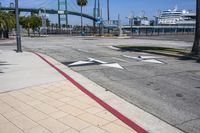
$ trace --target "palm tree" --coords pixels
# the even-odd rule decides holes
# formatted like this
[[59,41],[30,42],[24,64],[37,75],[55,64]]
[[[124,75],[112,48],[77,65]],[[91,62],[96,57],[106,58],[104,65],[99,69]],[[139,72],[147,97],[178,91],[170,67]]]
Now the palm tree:
[[81,7],[81,31],[82,33],[83,25],[82,12],[83,5],[84,6],[86,6],[88,2],[87,0],[77,0],[77,5]]
[[193,55],[200,56],[200,0],[196,0],[196,22],[195,37],[193,47],[191,52],[192,52]]
[[3,38],[3,32],[5,23],[3,18],[3,14],[4,13],[0,12],[0,39]]
[[21,24],[23,28],[27,30],[28,36],[30,36],[30,16],[26,17],[25,16],[21,16],[19,20],[20,26]]
[[9,38],[9,31],[15,27],[15,22],[14,15],[12,13],[0,12],[0,29],[1,35],[0,36],[2,39],[2,35],[3,33],[3,37],[8,38]]

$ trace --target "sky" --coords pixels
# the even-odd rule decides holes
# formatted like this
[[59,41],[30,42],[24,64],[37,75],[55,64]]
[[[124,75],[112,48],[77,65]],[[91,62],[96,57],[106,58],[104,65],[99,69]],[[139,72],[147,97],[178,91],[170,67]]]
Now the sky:
[[[180,10],[183,9],[187,9],[191,10],[195,13],[195,7],[196,3],[194,2],[197,0],[110,0],[110,16],[111,20],[117,20],[119,14],[123,24],[124,24],[128,23],[128,19],[126,17],[130,15],[130,14],[134,14],[134,16],[140,16],[145,13],[145,14],[149,19],[153,19],[156,14],[157,14],[158,10],[164,10],[173,9],[176,5]],[[52,9],[57,9],[57,0],[19,0],[19,7],[41,8]],[[88,4],[87,6],[83,8],[83,12],[87,14],[92,15],[93,14],[94,0],[88,0]],[[80,8],[76,4],[76,0],[68,0],[68,9],[72,11],[75,11],[80,12]],[[107,0],[100,0],[102,11],[102,15],[104,20],[108,19],[107,18]],[[80,24],[80,17],[76,16],[73,16],[69,15],[69,24]],[[14,0],[0,0],[2,6],[9,6],[9,3],[14,2]],[[49,19],[56,24],[57,20],[57,15],[49,15]],[[92,24],[91,20],[85,19],[84,18],[84,23],[87,24]],[[25,16],[30,15],[27,13],[20,14]],[[63,1],[65,0],[61,0],[59,1]]]

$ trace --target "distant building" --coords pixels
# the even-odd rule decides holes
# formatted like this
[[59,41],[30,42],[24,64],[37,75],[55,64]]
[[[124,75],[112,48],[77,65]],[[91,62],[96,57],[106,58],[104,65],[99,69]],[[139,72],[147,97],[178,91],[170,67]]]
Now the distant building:
[[133,22],[135,26],[149,26],[150,24],[150,22],[147,17],[135,17],[133,21],[135,22]]

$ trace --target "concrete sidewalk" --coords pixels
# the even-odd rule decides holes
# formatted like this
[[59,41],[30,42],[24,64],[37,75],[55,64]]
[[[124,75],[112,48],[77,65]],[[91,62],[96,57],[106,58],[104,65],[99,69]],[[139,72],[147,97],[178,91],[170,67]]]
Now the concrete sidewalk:
[[[75,72],[53,59],[45,55],[37,55],[28,52],[16,53],[13,51],[0,51],[0,133],[45,133],[53,132],[54,133],[74,133],[78,132],[85,133],[133,133],[137,132],[168,133],[181,133],[181,131],[166,123],[161,120],[129,103],[98,85]],[[65,74],[73,79],[68,81],[64,76]]]

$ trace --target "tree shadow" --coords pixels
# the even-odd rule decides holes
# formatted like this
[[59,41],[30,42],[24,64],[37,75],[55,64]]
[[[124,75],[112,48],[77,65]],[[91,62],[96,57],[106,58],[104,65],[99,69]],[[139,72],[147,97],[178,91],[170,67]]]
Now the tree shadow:
[[192,54],[187,51],[187,52],[182,49],[171,48],[163,47],[159,47],[143,46],[124,46],[120,47],[116,47],[119,48],[123,52],[129,51],[136,52],[141,52],[153,54],[160,55],[164,56],[173,57],[177,58],[178,60],[187,61],[191,60],[197,62],[195,63],[200,63],[200,57],[192,55]]
[[0,66],[9,65],[11,64],[9,64],[1,63],[0,61]]
[[13,43],[1,43],[0,46],[15,46],[17,44]]
[[0,74],[5,72],[1,71],[4,69],[8,69],[6,68],[1,68],[1,66],[11,65],[6,63],[8,62],[2,61],[0,61]]
[[200,57],[190,54],[184,54],[181,56],[177,57],[177,59],[184,61],[193,61],[197,63],[200,63]]

